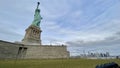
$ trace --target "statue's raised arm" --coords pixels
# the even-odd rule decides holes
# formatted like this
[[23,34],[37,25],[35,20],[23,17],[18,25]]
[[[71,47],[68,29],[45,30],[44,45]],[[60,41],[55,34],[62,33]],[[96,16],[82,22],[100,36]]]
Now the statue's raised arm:
[[40,4],[40,2],[37,2],[37,10]]

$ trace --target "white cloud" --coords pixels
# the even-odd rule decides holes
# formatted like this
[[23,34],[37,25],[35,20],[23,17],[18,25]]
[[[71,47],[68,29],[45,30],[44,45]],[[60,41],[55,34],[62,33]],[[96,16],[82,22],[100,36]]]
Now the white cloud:
[[98,39],[93,41],[89,39],[89,41],[81,40],[79,40],[69,41],[65,43],[71,46],[113,46],[119,44],[120,44],[119,40],[120,42],[120,38],[119,33],[118,31],[116,35],[116,33],[114,34],[112,35],[114,36],[107,37],[101,40]]

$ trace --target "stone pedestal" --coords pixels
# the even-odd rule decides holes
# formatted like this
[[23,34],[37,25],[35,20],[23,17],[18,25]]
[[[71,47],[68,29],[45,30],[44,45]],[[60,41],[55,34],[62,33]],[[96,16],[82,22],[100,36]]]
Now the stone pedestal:
[[38,44],[41,45],[41,35],[42,29],[41,31],[40,27],[37,27],[32,25],[30,26],[26,29],[26,33],[23,40],[22,41],[23,44],[32,44],[30,45],[36,44],[34,45]]

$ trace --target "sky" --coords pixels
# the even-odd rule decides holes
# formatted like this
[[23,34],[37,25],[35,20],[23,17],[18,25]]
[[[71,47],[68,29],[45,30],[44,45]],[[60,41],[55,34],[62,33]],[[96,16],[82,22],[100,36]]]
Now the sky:
[[9,42],[20,41],[24,38],[25,33],[25,29],[32,23],[34,16],[34,12],[38,1],[41,3],[39,9],[40,7],[41,12],[40,13],[43,19],[42,20],[40,24],[40,26],[42,30],[42,44],[55,44],[59,45],[64,44],[67,46],[68,46],[68,51],[69,49],[71,55],[78,55],[83,54],[84,51],[87,55],[87,52],[99,52],[97,53],[104,52],[110,52],[111,55],[120,55],[120,48],[119,50],[120,44],[120,0],[0,0],[0,40],[9,41]]

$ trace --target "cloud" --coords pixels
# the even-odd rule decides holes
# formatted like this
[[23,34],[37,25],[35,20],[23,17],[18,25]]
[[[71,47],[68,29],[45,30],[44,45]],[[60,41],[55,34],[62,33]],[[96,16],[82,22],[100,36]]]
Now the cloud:
[[1,29],[3,30],[0,30],[1,31],[0,35],[2,39],[0,40],[5,39],[3,40],[14,42],[15,40],[18,41],[19,39],[19,42],[21,38],[22,40],[23,35],[22,35],[11,30]]
[[107,37],[102,40],[96,39],[98,40],[91,41],[91,39],[88,40],[90,41],[80,40],[74,40],[66,42],[66,44],[68,47],[68,49],[71,53],[71,55],[77,55],[84,54],[84,51],[87,55],[88,52],[102,53],[109,52],[111,56],[112,55],[119,55],[120,53],[119,54],[120,50],[119,51],[120,43],[120,31],[115,33],[111,36]]
[[114,46],[120,44],[119,40],[120,42],[120,39],[119,32],[116,33],[112,36],[104,38],[103,40],[99,40],[99,39],[94,41],[88,40],[90,41],[79,40],[69,41],[65,43],[69,45],[67,46]]
[[[95,28],[90,30],[85,31],[81,30],[77,30],[68,28],[63,28],[54,21],[43,22],[45,27],[43,27],[44,31],[43,35],[46,35],[47,37],[44,36],[43,39],[45,38],[47,39],[49,37],[62,41],[61,40],[65,41],[64,42],[68,41],[73,41],[78,40],[82,41],[81,40],[85,42],[87,41],[88,43],[92,45],[94,42],[94,41],[98,43],[102,43],[101,42],[107,43],[109,42],[103,42],[105,41],[105,37],[106,39],[110,37],[110,38],[113,38],[111,37],[110,36],[117,31],[120,31],[116,29],[119,29],[119,20],[112,20],[108,23],[106,23],[102,26],[101,26],[100,30],[99,28]],[[89,45],[85,43],[83,44],[80,45]],[[117,26],[112,28],[111,28],[112,26]],[[49,36],[47,36],[48,34],[49,32]],[[116,41],[118,40],[114,40],[114,42]],[[114,29],[113,31],[111,30]],[[73,42],[69,42],[71,43]]]
[[120,32],[117,32],[116,35],[119,36],[120,36]]

